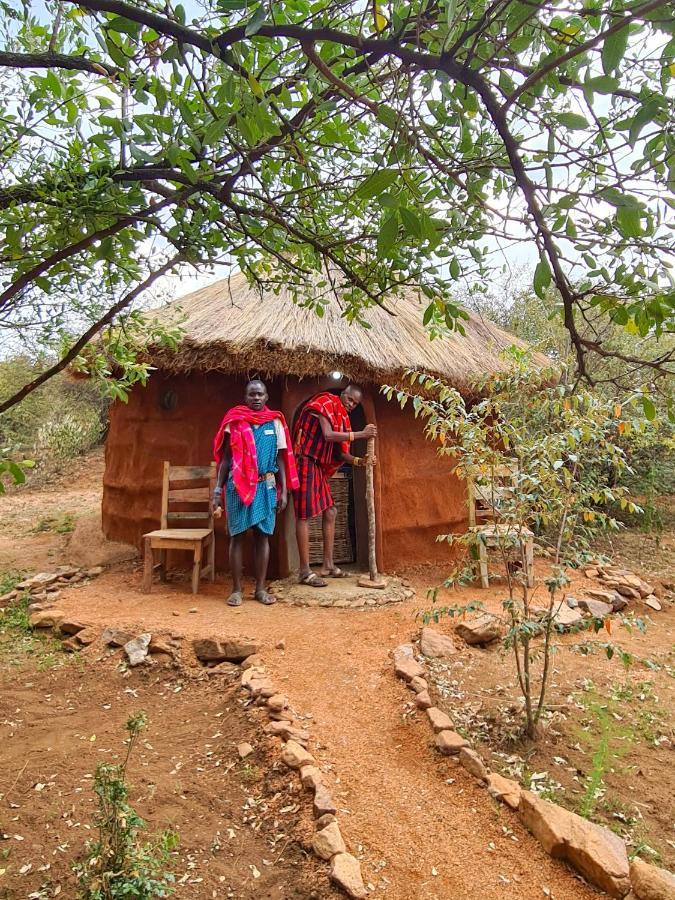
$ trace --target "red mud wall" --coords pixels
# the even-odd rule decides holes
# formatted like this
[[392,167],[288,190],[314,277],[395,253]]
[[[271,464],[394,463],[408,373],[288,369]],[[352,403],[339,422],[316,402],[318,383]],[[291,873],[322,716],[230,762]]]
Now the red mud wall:
[[445,543],[436,543],[436,536],[441,533],[466,531],[468,524],[466,484],[453,475],[451,459],[437,456],[436,445],[424,438],[422,421],[415,419],[412,410],[406,407],[402,412],[397,403],[378,395],[375,401],[378,430],[378,504],[381,512],[379,524],[382,562],[384,571],[394,571],[416,564],[449,562],[452,557],[451,548]]
[[[102,511],[103,529],[109,539],[122,541],[140,546],[143,533],[159,527],[161,500],[162,465],[165,459],[176,465],[206,465],[212,460],[212,442],[222,417],[227,408],[242,402],[246,380],[215,373],[169,377],[157,372],[150,379],[147,387],[133,389],[128,404],[115,403],[111,409],[109,434],[107,440]],[[274,534],[271,547],[270,575],[276,575],[285,568],[286,551],[282,534]],[[221,519],[216,525],[217,569],[227,569],[228,540],[225,522]],[[269,381],[270,406],[279,408],[281,400],[281,384]],[[162,398],[169,390],[176,394],[176,407],[170,411],[162,408]],[[187,563],[187,555],[171,554],[168,565]],[[245,569],[251,571],[250,547]]]

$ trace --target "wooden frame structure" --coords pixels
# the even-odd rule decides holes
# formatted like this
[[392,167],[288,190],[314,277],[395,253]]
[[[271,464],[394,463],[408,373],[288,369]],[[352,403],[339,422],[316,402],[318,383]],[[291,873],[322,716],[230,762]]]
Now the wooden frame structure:
[[534,587],[534,533],[523,524],[499,522],[500,514],[500,500],[513,491],[514,481],[518,474],[517,463],[512,466],[503,465],[491,467],[488,472],[468,477],[469,530],[474,534],[478,552],[477,566],[482,588],[489,588],[489,573],[487,559],[488,549],[503,549],[507,547],[517,547],[520,552],[522,564],[528,587]]
[[[160,550],[159,570],[161,581],[166,579],[167,550],[193,551],[192,593],[197,594],[201,575],[208,576],[213,583],[215,577],[215,540],[212,498],[216,481],[216,463],[204,467],[187,466],[171,466],[167,460],[163,462],[161,520],[160,529],[144,534],[144,572],[142,590],[147,593],[151,590],[154,567],[154,550]],[[205,528],[170,527],[169,522],[194,521],[205,520]],[[202,561],[208,555],[207,566],[202,569]],[[177,511],[173,509],[174,504],[181,508]]]

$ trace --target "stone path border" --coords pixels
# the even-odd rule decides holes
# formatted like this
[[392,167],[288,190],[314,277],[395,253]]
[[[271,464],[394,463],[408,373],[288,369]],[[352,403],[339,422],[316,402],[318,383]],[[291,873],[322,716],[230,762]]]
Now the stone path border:
[[[455,731],[451,718],[433,704],[429,693],[425,667],[416,656],[414,644],[399,645],[391,652],[395,674],[415,693],[415,706],[425,712],[434,736],[436,749],[443,755],[456,756],[459,762],[494,799],[517,811],[522,822],[550,856],[564,860],[592,884],[612,897],[623,898],[630,894],[629,900],[675,900],[675,874],[648,864],[637,858],[629,862],[625,844],[616,834],[522,788],[517,782],[490,771],[480,756],[463,736]],[[450,637],[425,627],[424,638],[427,645],[449,643]]]
[[312,848],[316,856],[330,863],[330,878],[350,897],[358,900],[367,896],[359,861],[347,851],[336,816],[337,808],[323,779],[323,774],[307,747],[310,740],[310,732],[296,726],[294,718],[290,711],[288,698],[279,691],[269,677],[261,657],[257,654],[242,661],[241,686],[257,704],[265,708],[270,722],[263,728],[266,734],[280,738],[282,742],[280,757],[285,766],[296,771],[303,787],[313,794],[313,810],[317,829],[312,840]]

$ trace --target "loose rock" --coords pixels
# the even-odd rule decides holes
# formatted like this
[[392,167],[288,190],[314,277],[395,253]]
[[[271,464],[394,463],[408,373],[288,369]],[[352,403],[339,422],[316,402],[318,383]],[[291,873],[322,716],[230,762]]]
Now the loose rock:
[[427,657],[432,658],[446,659],[455,656],[457,651],[451,638],[429,627],[422,628],[420,640],[420,649],[422,654]]
[[260,648],[259,642],[251,638],[233,636],[235,637],[193,639],[193,649],[198,659],[203,662],[212,661],[223,661],[240,662],[257,653]]
[[62,633],[68,635],[74,635],[88,627],[85,624],[69,617],[65,617],[59,626]]
[[515,810],[519,807],[522,788],[517,782],[495,773],[488,774],[488,793],[494,798],[503,802],[511,808]]
[[62,622],[65,618],[65,614],[61,611],[54,608],[33,612],[30,616],[30,623],[33,628],[59,628]]
[[662,607],[661,604],[655,595],[649,595],[644,599],[644,603],[650,608],[656,611],[661,611]]
[[451,730],[454,728],[454,724],[447,714],[436,707],[429,707],[426,711],[433,729],[436,734],[445,730]]
[[424,668],[414,660],[412,645],[402,645],[393,651],[394,668],[396,675],[409,683],[414,677],[422,677],[424,674]]
[[253,753],[254,749],[250,743],[246,742],[240,742],[237,747],[238,753],[241,759],[244,759]]
[[285,745],[281,754],[281,760],[290,768],[299,769],[303,766],[314,763],[314,757],[303,747],[295,741],[289,740]]
[[595,600],[591,598],[582,598],[579,602],[580,608],[586,611],[593,616],[597,618],[604,618],[612,613],[612,606],[609,604],[599,600]]
[[328,813],[322,816],[316,820],[316,827],[318,831],[324,828],[328,825],[334,822],[337,822],[336,816],[332,814]]
[[148,633],[142,633],[124,645],[124,651],[127,655],[129,666],[135,667],[143,663],[147,657],[152,634]]
[[257,654],[253,654],[245,659],[241,664],[241,668],[244,672],[252,667],[259,667],[263,665],[263,660],[261,656]]
[[463,747],[469,747],[468,743],[462,736],[455,732],[450,730],[446,730],[437,734],[435,742],[437,748],[443,755],[453,755],[458,754]]
[[350,854],[345,852],[336,854],[331,861],[331,868],[330,877],[337,884],[354,900],[361,900],[367,896],[367,892],[362,878],[360,865],[357,859]]
[[636,857],[630,862],[630,878],[633,891],[638,900],[675,900],[675,875],[664,869],[653,866]]
[[432,706],[432,701],[428,691],[422,691],[416,695],[415,700],[415,704],[418,709],[427,710]]
[[488,778],[488,771],[481,757],[473,749],[466,747],[462,747],[459,753],[459,762],[468,772],[478,779],[485,782]]
[[501,638],[502,634],[502,627],[498,621],[489,616],[484,615],[468,621],[458,623],[455,628],[456,634],[464,640],[468,645],[485,645]]
[[279,737],[286,741],[291,740],[303,745],[305,745],[309,740],[310,735],[307,731],[294,727],[292,723],[287,720],[273,721],[267,724],[263,730],[268,734]]
[[278,641],[277,641],[275,645],[275,649],[281,650],[285,650],[286,646],[286,642],[285,638],[283,638]]
[[325,860],[330,860],[335,854],[346,852],[346,846],[343,839],[337,822],[333,822],[314,834],[312,841],[312,847],[317,856]]
[[279,712],[287,707],[288,707],[288,700],[283,694],[275,694],[267,699],[267,705],[269,709]]
[[323,776],[320,769],[313,765],[301,766],[300,773],[301,784],[307,789],[315,791],[318,786],[323,783]]
[[314,814],[315,818],[319,818],[326,814],[336,814],[337,808],[330,792],[326,786],[322,784],[318,784],[315,790],[313,806]]
[[421,677],[417,676],[408,683],[408,687],[416,693],[419,693],[428,689],[428,684],[426,680]]
[[76,643],[82,646],[87,646],[93,643],[97,640],[99,633],[97,629],[92,627],[88,627],[76,633],[73,638]]
[[111,627],[105,629],[102,635],[102,642],[106,645],[114,647],[122,647],[134,638],[134,634],[128,631]]
[[622,898],[630,891],[629,867],[625,844],[620,838],[608,829],[586,820],[552,803],[541,799],[528,791],[522,791],[519,812],[522,821],[552,857],[564,859],[592,883],[613,897]]

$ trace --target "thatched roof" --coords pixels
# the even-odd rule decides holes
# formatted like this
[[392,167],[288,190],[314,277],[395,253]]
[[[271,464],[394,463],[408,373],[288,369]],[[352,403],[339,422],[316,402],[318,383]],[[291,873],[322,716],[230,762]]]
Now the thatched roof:
[[412,290],[386,301],[386,305],[393,315],[376,305],[363,313],[371,328],[348,322],[341,314],[343,308],[339,296],[331,298],[321,319],[313,310],[295,304],[286,290],[261,296],[257,288],[250,286],[242,273],[190,293],[165,307],[160,316],[163,322],[179,322],[185,333],[177,352],[153,354],[152,363],[160,368],[174,372],[219,371],[266,375],[320,376],[337,369],[356,381],[379,384],[397,382],[406,370],[413,369],[442,377],[457,387],[465,387],[474,376],[506,369],[506,363],[498,354],[513,344],[526,347],[522,342],[490,322],[474,314],[465,324],[466,336],[458,334],[431,340],[422,324],[423,310],[429,302]]

